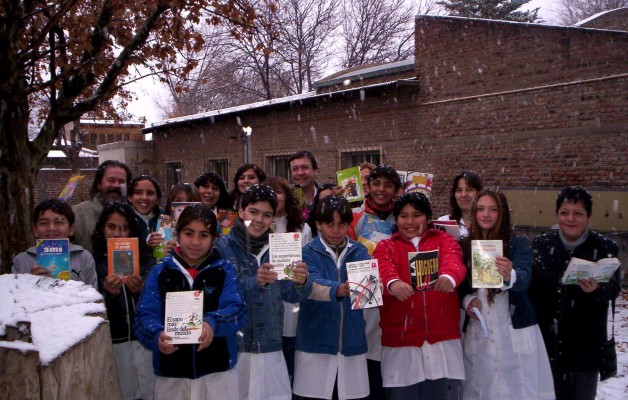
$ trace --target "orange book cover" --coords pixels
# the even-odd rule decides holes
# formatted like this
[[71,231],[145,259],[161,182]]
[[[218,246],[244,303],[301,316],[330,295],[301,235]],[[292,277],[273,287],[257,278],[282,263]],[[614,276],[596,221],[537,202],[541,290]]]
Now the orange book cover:
[[108,268],[108,274],[111,275],[115,274],[123,276],[134,275],[139,275],[139,244],[137,238],[111,238],[107,240]]

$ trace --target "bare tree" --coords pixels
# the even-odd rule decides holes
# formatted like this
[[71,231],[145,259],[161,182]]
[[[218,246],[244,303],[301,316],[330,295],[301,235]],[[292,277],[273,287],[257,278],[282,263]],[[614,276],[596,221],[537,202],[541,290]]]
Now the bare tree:
[[598,13],[623,7],[628,7],[628,0],[560,0],[557,12],[559,22],[564,25],[572,25]]

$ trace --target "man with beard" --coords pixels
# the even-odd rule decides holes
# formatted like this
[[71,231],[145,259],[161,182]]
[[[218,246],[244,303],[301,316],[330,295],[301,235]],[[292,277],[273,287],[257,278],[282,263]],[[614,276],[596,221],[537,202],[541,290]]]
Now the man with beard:
[[127,194],[127,184],[132,178],[132,173],[129,167],[124,163],[114,160],[107,160],[100,164],[96,172],[90,192],[91,199],[82,202],[72,207],[76,217],[75,225],[76,229],[74,236],[74,242],[90,252],[93,252],[91,237],[95,227],[97,219],[106,203],[113,201],[124,199]]

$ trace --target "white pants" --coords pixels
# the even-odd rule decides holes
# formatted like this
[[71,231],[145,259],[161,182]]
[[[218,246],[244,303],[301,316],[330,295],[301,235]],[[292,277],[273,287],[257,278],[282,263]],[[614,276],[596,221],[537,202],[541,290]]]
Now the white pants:
[[238,400],[239,395],[237,374],[234,369],[228,371],[209,374],[196,379],[179,378],[157,377],[155,385],[155,400]]

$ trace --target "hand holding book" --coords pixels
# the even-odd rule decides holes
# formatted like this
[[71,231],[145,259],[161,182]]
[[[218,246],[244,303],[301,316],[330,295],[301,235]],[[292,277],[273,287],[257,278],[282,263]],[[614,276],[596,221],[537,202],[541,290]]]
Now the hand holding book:
[[398,300],[403,302],[409,298],[414,294],[414,289],[408,284],[400,280],[390,283],[389,289],[390,293]]

